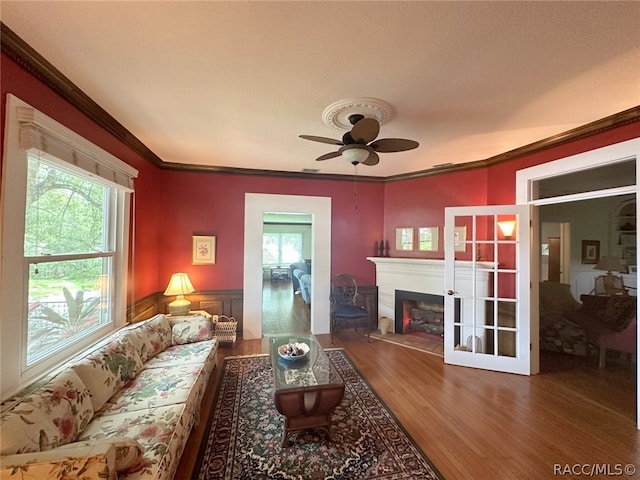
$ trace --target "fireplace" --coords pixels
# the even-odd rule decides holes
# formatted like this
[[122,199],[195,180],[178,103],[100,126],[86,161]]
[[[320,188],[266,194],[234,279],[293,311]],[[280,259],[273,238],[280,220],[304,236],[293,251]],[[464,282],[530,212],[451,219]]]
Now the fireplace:
[[[424,333],[444,337],[444,299],[442,295],[400,290],[395,290],[395,333],[407,334],[408,333]],[[456,299],[458,306],[455,310],[459,312],[459,299]]]
[[[395,299],[396,291],[414,292],[437,298],[441,309],[443,304],[444,295],[447,290],[445,287],[444,260],[415,258],[368,257],[376,266],[376,284],[378,288],[378,316],[392,318],[403,318],[401,313],[399,317],[395,313],[397,303]],[[449,285],[455,285],[455,289],[460,292],[474,292],[480,297],[488,294],[491,283],[490,272],[496,268],[496,264],[489,262],[456,261],[455,280]],[[471,315],[474,311],[468,299],[462,300],[455,298],[455,318],[457,322],[466,315]],[[394,322],[394,333],[402,333],[398,324]],[[420,315],[433,315],[429,313],[416,312]],[[483,268],[477,271],[478,266]],[[471,319],[467,323],[473,323]]]

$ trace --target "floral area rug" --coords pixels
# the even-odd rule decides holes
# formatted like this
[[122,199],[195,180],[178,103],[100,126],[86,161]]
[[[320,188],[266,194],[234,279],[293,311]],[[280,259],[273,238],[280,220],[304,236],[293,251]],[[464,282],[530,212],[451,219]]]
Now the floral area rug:
[[273,375],[270,356],[227,357],[222,366],[222,374],[208,429],[202,444],[192,478],[200,480],[254,480],[261,479],[306,480],[326,479],[339,480],[360,480],[444,479],[402,427],[387,407],[363,378],[342,350],[327,350],[326,354],[335,366],[345,383],[344,399],[333,411],[330,440],[324,433],[310,430],[291,436],[291,446],[281,447],[284,419],[275,408],[273,398]]

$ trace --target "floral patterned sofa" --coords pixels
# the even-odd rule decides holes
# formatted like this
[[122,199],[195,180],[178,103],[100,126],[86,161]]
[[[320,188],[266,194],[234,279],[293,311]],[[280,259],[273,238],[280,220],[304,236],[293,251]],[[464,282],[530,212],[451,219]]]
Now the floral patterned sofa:
[[31,478],[172,479],[192,426],[198,422],[200,403],[210,376],[216,365],[218,342],[212,335],[212,322],[203,316],[173,317],[160,314],[148,320],[125,327],[91,350],[42,381],[2,404],[0,419],[0,479]]

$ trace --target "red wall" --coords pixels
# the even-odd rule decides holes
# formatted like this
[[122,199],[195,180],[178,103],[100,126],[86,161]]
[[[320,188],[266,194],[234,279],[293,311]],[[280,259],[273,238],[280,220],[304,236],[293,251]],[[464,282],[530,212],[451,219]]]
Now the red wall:
[[536,165],[545,163],[628,140],[640,137],[640,121],[631,124],[571,142],[510,161],[501,163],[488,168],[488,183],[487,204],[491,205],[510,204],[515,203],[516,171]]
[[[389,245],[389,256],[401,257],[444,258],[443,243],[444,208],[449,206],[513,204],[515,202],[516,172],[522,169],[631,139],[640,137],[640,122],[631,124],[522,157],[486,168],[385,184],[384,236]],[[426,227],[439,226],[439,248],[438,252],[420,252],[416,250],[405,252],[395,250],[395,229],[399,227]]]
[[[198,290],[243,288],[244,192],[296,195],[327,196],[332,198],[332,274],[350,271],[363,286],[375,284],[375,266],[364,258],[375,254],[374,245],[383,236],[384,183],[356,183],[357,205],[353,195],[354,181],[312,180],[173,171],[159,169],[120,142],[3,54],[0,59],[2,98],[11,93],[139,170],[139,176],[135,181],[132,259],[129,302],[138,300],[149,294],[165,289],[172,272],[186,271]],[[217,263],[211,266],[191,266],[191,237],[195,234],[217,235]],[[3,136],[6,104],[2,100],[1,123]]]
[[[375,285],[375,266],[365,258],[375,254],[374,245],[382,236],[384,183],[356,183],[357,209],[353,194],[353,181],[312,180],[210,173],[165,171],[164,176],[161,214],[162,232],[159,244],[161,253],[160,270],[161,283],[167,283],[172,272],[186,271],[197,289],[238,289],[243,287],[244,227],[244,198],[246,192],[291,195],[300,195],[332,197],[332,275],[343,272],[351,272],[362,285]],[[191,265],[191,238],[193,234],[216,235],[217,252],[215,265]]]
[[[389,256],[398,257],[444,258],[443,244],[444,208],[448,206],[485,205],[487,200],[487,169],[476,169],[467,171],[403,181],[388,183],[385,190],[385,201],[384,224],[385,240],[389,245]],[[403,227],[432,227],[439,226],[439,250],[435,252],[421,252],[417,250],[404,252],[395,250],[395,236],[396,228]],[[417,242],[417,230],[415,238]]]
[[[327,196],[332,198],[332,274],[351,271],[362,285],[375,284],[375,268],[365,257],[378,254],[377,243],[382,239],[389,243],[391,256],[401,256],[395,249],[395,229],[399,227],[444,226],[444,206],[514,203],[516,170],[613,143],[640,136],[640,123],[634,124],[492,167],[385,184],[360,182],[356,184],[357,198],[353,199],[353,181],[313,180],[160,170],[112,136],[4,55],[0,59],[2,99],[10,92],[139,170],[139,176],[136,180],[133,206],[134,218],[130,302],[165,288],[171,273],[186,270],[198,290],[243,288],[244,196],[245,192],[297,195]],[[191,237],[195,234],[217,235],[217,263],[210,266],[191,266]],[[440,234],[440,251],[431,253],[410,252],[404,255],[442,258],[442,228]],[[0,124],[4,136],[5,104],[2,100]]]

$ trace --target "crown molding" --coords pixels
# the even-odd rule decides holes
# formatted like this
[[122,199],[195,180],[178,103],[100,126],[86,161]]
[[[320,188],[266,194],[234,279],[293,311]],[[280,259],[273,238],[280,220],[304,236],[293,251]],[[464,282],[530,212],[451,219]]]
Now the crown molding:
[[4,24],[0,22],[1,51],[32,75],[43,83],[119,140],[130,147],[144,158],[157,166],[161,166],[164,162],[120,123],[87,95],[66,76]]
[[[346,175],[264,170],[215,166],[200,166],[165,162],[79,88],[68,78],[9,28],[0,21],[1,52],[6,55],[96,123],[148,161],[162,169],[185,171],[196,171],[242,175],[283,177],[330,180],[352,181],[354,176]],[[640,105],[568,131],[486,159],[462,164],[455,164],[386,177],[358,176],[358,181],[381,183],[413,179],[485,167],[493,165],[538,152],[626,125],[640,121]]]

